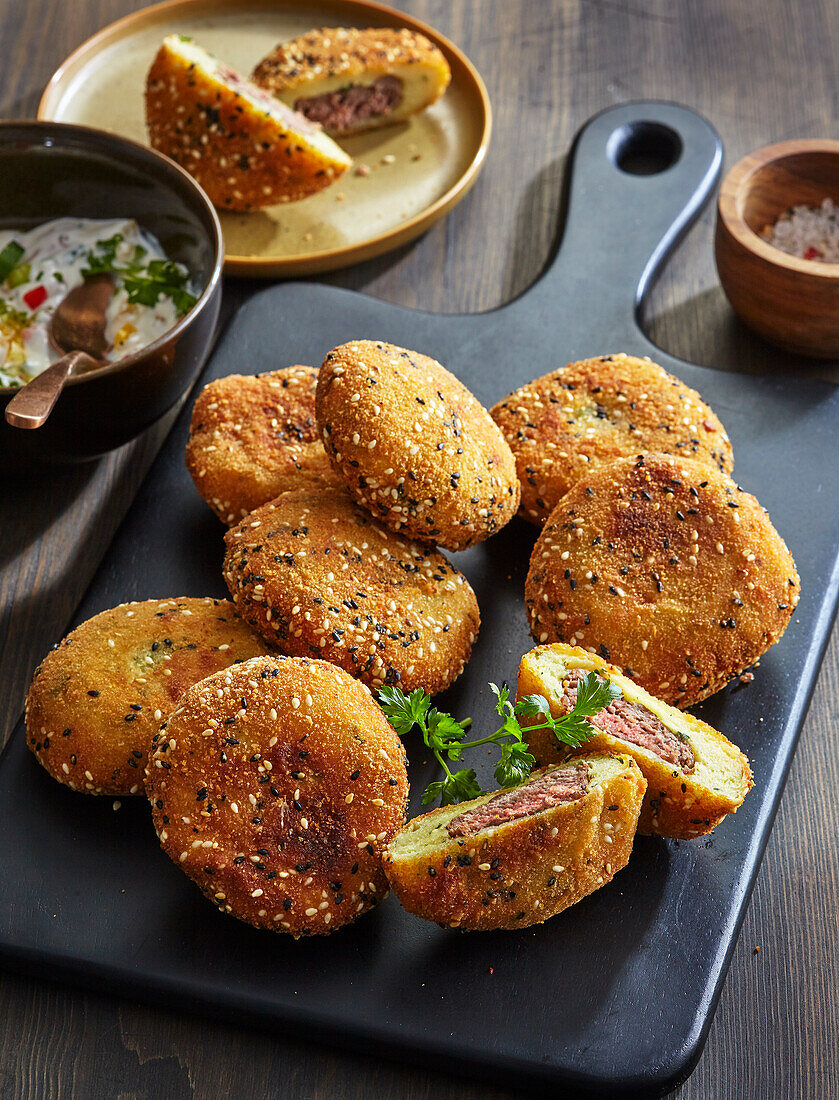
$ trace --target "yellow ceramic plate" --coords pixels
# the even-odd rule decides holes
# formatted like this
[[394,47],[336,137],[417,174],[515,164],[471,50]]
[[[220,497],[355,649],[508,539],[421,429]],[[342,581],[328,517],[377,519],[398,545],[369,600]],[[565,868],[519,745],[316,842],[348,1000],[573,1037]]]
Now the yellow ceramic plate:
[[290,276],[327,271],[368,259],[412,240],[450,210],[468,192],[483,164],[490,139],[491,109],[482,79],[467,58],[450,42],[423,23],[403,13],[368,0],[168,0],[118,20],[85,42],[60,66],[45,89],[38,110],[38,118],[93,126],[145,142],[144,93],[146,73],[165,34],[183,33],[246,74],[277,43],[319,26],[406,26],[424,34],[444,51],[452,70],[452,83],[443,99],[406,122],[341,140],[356,164],[368,166],[369,174],[357,174],[353,168],[331,187],[303,201],[245,214],[220,212],[226,247],[226,270],[230,273],[264,276]]

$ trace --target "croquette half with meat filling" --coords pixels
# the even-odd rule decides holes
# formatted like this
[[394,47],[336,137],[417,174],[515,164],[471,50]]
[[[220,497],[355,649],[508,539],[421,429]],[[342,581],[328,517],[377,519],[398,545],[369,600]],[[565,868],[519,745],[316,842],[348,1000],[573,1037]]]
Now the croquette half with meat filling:
[[636,763],[626,754],[588,753],[567,764],[541,769],[518,787],[432,811],[409,822],[389,843],[383,863],[390,885],[405,908],[416,915],[445,926],[467,930],[514,929],[544,922],[610,881],[629,860],[646,783]]
[[288,42],[281,43],[255,67],[251,80],[334,136],[352,133],[400,121],[430,105],[445,92],[450,80],[450,68],[443,53],[424,36],[407,28],[339,28],[316,29]]
[[[588,720],[594,735],[584,744],[583,751],[601,750],[632,755],[648,783],[637,831],[687,839],[708,833],[728,814],[736,811],[752,787],[752,774],[747,757],[712,726],[655,698],[601,658],[579,648],[557,643],[536,648],[523,656],[519,669],[518,696],[540,695],[547,699],[553,716],[567,714],[574,706],[579,681],[592,670],[621,690],[621,696]],[[567,760],[571,752],[546,730],[527,731],[524,736],[539,765]]]
[[172,34],[165,39],[149,70],[146,86],[146,118],[151,146],[175,160],[199,182],[215,205],[223,210],[248,211],[284,202],[300,200],[327,187],[351,165],[351,158],[317,125],[280,102],[184,36]]

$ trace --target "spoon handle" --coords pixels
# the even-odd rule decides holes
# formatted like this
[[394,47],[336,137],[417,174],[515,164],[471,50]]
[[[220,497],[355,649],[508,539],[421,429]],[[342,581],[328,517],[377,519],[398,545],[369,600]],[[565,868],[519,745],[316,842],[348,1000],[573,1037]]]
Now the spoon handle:
[[89,368],[98,364],[91,356],[81,351],[72,351],[52,364],[16,393],[6,407],[5,412],[6,421],[12,426],[25,429],[34,429],[42,426],[50,414],[68,378],[80,368]]

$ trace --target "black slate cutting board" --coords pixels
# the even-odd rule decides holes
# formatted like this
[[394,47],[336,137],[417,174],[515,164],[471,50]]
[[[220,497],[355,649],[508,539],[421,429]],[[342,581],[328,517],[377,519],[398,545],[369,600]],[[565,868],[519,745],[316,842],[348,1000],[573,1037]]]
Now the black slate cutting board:
[[[254,930],[216,912],[158,849],[145,805],[134,800],[114,814],[110,799],[86,798],[54,784],[29,756],[19,727],[0,765],[0,955],[7,965],[36,970],[168,1004],[179,1003],[365,1049],[377,1048],[412,1059],[434,1058],[471,1074],[620,1094],[657,1095],[685,1079],[699,1056],[800,731],[836,608],[839,585],[839,390],[814,382],[723,373],[674,360],[649,344],[636,323],[641,300],[659,265],[709,197],[722,164],[720,139],[702,118],[676,105],[637,102],[601,113],[581,131],[573,154],[567,223],[561,249],[541,279],[516,302],[481,316],[440,316],[405,310],[351,292],[310,284],[283,285],[258,294],[238,311],[201,381],[233,372],[257,372],[296,362],[318,364],[329,347],[353,338],[383,339],[431,353],[453,369],[488,406],[516,386],[571,359],[620,350],[650,356],[701,391],[721,416],[733,440],[738,481],[761,498],[796,558],[802,578],[802,601],[783,641],[762,660],[753,685],[729,688],[699,709],[741,746],[753,761],[756,785],[742,809],[708,838],[690,843],[639,837],[630,864],[611,884],[542,927],[518,932],[461,935],[411,917],[391,898],[371,916],[331,937],[297,942]],[[196,495],[183,466],[189,409],[179,419],[84,600],[76,621],[124,600],[221,593],[222,529]],[[518,658],[530,645],[522,589],[535,531],[516,520],[492,540],[455,558],[476,588],[484,622],[469,669],[440,703],[485,725],[492,710],[486,681],[515,680]],[[410,747],[413,813],[432,770],[415,744]],[[478,773],[490,784],[489,756]]]

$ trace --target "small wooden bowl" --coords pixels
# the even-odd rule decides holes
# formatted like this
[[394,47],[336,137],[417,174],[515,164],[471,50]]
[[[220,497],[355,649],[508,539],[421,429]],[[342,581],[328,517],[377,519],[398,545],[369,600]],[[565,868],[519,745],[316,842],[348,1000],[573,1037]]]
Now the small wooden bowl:
[[839,207],[839,140],[790,140],[762,148],[739,161],[724,178],[719,195],[715,242],[716,263],[721,283],[733,309],[749,327],[769,341],[795,353],[819,358],[839,358],[839,264],[794,258],[771,245],[759,235],[793,204],[817,206],[828,197]]

